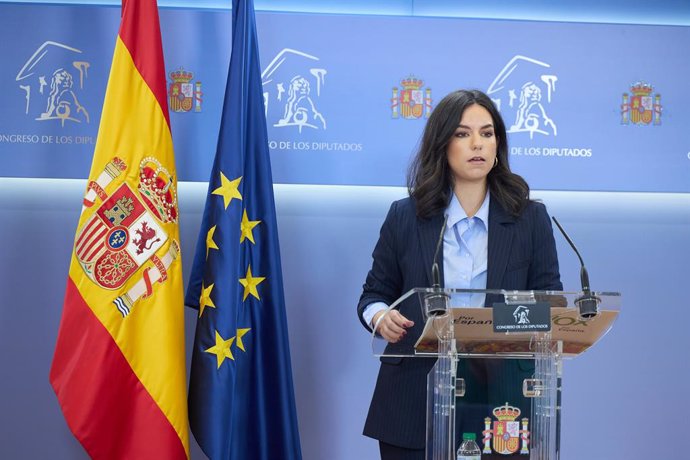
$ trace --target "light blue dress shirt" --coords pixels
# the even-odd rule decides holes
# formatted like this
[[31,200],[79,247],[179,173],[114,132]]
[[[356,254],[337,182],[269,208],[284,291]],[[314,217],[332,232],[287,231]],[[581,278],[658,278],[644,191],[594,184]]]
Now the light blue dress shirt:
[[[462,289],[486,289],[488,250],[488,221],[490,194],[487,190],[485,198],[477,213],[472,218],[468,217],[454,193],[445,213],[448,218],[443,240],[444,287]],[[485,294],[461,294],[453,296],[452,307],[484,307]],[[374,326],[371,322],[376,313],[389,307],[384,302],[376,302],[367,306],[363,313],[363,317],[369,325]]]
[[[444,269],[444,287],[448,288],[469,289],[486,289],[487,276],[488,242],[488,220],[490,195],[487,191],[484,201],[475,215],[469,219],[455,194],[446,211],[448,218],[447,224],[443,239]],[[452,307],[483,307],[485,298],[485,294],[461,294],[453,296]]]

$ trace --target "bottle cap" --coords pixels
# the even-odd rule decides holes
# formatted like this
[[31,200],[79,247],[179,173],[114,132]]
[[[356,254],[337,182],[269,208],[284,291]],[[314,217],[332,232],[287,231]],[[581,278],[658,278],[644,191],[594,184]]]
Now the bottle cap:
[[476,439],[476,434],[474,433],[463,433],[463,437],[462,435],[463,440],[471,440],[475,441]]

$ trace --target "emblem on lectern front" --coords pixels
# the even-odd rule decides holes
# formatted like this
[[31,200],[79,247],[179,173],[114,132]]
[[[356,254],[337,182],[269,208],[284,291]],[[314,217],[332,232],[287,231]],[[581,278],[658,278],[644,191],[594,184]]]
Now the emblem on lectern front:
[[503,455],[510,455],[519,451],[519,454],[529,454],[528,445],[529,443],[528,418],[523,418],[519,421],[517,420],[521,413],[519,408],[511,406],[506,401],[505,405],[497,407],[493,409],[493,415],[497,420],[492,421],[490,417],[485,418],[485,428],[482,432],[483,438],[483,454],[491,454],[493,447],[493,452]]

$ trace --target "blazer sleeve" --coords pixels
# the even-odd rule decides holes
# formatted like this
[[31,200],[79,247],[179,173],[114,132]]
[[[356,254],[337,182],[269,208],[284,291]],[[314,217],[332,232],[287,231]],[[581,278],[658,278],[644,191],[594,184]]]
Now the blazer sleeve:
[[379,238],[372,255],[373,261],[372,267],[367,276],[357,308],[359,319],[367,330],[371,331],[370,327],[363,318],[362,313],[367,306],[375,302],[383,302],[389,305],[401,295],[403,281],[398,258],[398,242],[400,238],[398,231],[403,227],[399,225],[398,206],[399,202],[394,202],[391,206],[381,229]]
[[560,278],[558,259],[551,221],[545,206],[541,203],[534,203],[533,229],[532,234],[533,239],[532,244],[533,254],[528,276],[528,282],[527,289],[536,290],[563,290]]

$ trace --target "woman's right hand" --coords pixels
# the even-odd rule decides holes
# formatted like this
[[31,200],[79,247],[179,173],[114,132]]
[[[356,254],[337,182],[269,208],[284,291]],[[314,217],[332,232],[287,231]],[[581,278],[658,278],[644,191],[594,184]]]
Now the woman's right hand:
[[386,310],[377,312],[372,319],[372,323],[376,328],[377,333],[390,343],[395,343],[401,340],[407,333],[406,329],[411,327],[415,324],[413,321],[409,320],[396,310],[390,310],[379,322],[379,320]]

